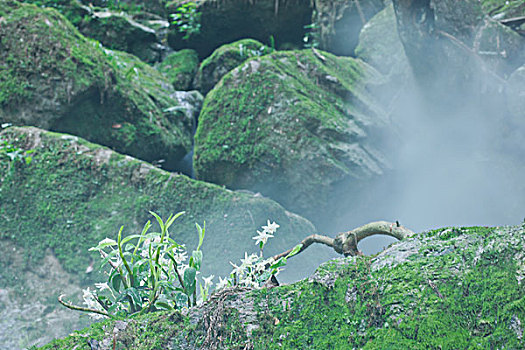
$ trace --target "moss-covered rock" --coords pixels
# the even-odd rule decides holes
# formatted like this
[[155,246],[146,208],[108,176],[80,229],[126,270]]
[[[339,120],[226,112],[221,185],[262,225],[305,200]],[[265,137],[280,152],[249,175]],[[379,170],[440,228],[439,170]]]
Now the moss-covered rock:
[[[239,193],[162,170],[136,159],[116,153],[104,147],[93,144],[71,135],[53,133],[30,127],[12,127],[0,132],[0,138],[24,150],[34,149],[32,162],[0,163],[0,233],[2,247],[9,243],[20,253],[15,261],[0,259],[0,290],[10,290],[9,298],[20,305],[27,305],[29,299],[24,299],[24,293],[31,294],[34,288],[49,290],[52,295],[35,294],[41,297],[35,305],[44,305],[34,314],[43,319],[36,327],[34,321],[20,317],[19,329],[31,329],[30,336],[41,337],[57,333],[41,331],[61,321],[43,317],[59,307],[56,300],[59,284],[52,286],[45,283],[54,283],[54,278],[38,282],[22,279],[27,273],[38,274],[44,258],[50,254],[67,274],[62,277],[71,284],[73,291],[80,284],[100,280],[102,275],[95,274],[100,257],[87,250],[106,237],[114,238],[122,224],[126,235],[139,233],[146,221],[153,218],[147,211],[155,211],[165,219],[169,214],[181,211],[187,212],[170,229],[173,238],[193,249],[198,241],[194,223],[206,224],[206,235],[203,247],[204,254],[203,273],[225,276],[231,269],[229,261],[236,261],[244,251],[252,252],[256,250],[252,236],[269,218],[282,225],[273,241],[268,244],[268,254],[276,254],[296,244],[305,236],[316,232],[311,223],[296,215],[288,212],[272,200],[247,193]],[[95,272],[85,273],[88,266],[94,267]],[[20,334],[5,335],[19,340]]]
[[[364,62],[350,58],[339,58],[324,52],[305,50],[301,51],[278,52],[249,60],[226,75],[206,97],[195,137],[194,166],[197,178],[233,188],[243,188],[262,193],[278,201],[285,206],[314,220],[321,220],[327,207],[334,209],[338,199],[349,194],[365,181],[383,173],[385,162],[380,151],[382,138],[375,136],[388,132],[384,113],[371,95],[370,89],[383,82],[381,75]],[[338,185],[338,193],[333,192]]]
[[354,54],[354,50],[358,43],[359,34],[364,25],[378,12],[384,8],[383,0],[367,0],[363,1],[345,0],[314,0],[314,10],[312,20],[313,26],[312,34],[318,41],[319,48],[337,55],[346,56],[350,56]]
[[206,243],[203,248],[206,255],[207,272],[222,273],[229,270],[228,261],[236,258],[239,252],[255,249],[252,238],[257,229],[269,219],[279,222],[282,228],[279,233],[282,245],[292,245],[315,230],[307,220],[286,211],[279,205],[269,199],[247,193],[238,193],[210,184],[193,180],[185,176],[166,172],[144,162],[120,154],[70,135],[53,133],[30,127],[22,128],[11,127],[3,131],[0,137],[23,149],[34,149],[33,160],[29,165],[18,164],[14,171],[7,171],[7,164],[1,166],[1,216],[14,219],[3,221],[0,229],[1,237],[10,239],[28,251],[26,258],[33,264],[43,257],[46,248],[51,248],[66,271],[78,273],[85,270],[92,256],[86,250],[107,236],[114,236],[122,224],[127,234],[140,230],[149,217],[148,211],[154,211],[165,217],[171,213],[186,211],[186,215],[178,220],[175,237],[190,247],[198,241],[194,223],[206,223]]
[[194,81],[194,87],[204,94],[207,94],[218,82],[223,76],[249,58],[264,55],[274,51],[269,47],[253,39],[243,39],[233,43],[227,44],[220,47],[202,62],[200,66]]
[[98,12],[94,11],[81,22],[78,27],[82,34],[100,42],[106,47],[110,49],[124,51],[133,54],[145,62],[152,63],[159,62],[162,56],[162,52],[166,50],[159,41],[155,30],[137,22],[123,12],[118,13],[109,11]]
[[192,82],[198,69],[199,63],[198,55],[195,50],[188,49],[184,49],[170,54],[157,66],[158,70],[165,75],[172,84],[175,90],[180,91],[192,90]]
[[[199,20],[200,28],[199,33],[195,33],[184,39],[185,33],[181,33],[178,27],[173,25],[168,37],[169,45],[177,50],[185,48],[191,48],[197,51],[201,59],[207,57],[216,49],[222,45],[244,38],[252,38],[271,46],[279,48],[283,45],[293,44],[297,47],[301,47],[304,34],[304,26],[311,22],[312,8],[309,1],[299,0],[260,0],[256,1],[236,0],[206,0],[200,1],[190,0],[197,3],[197,14],[201,14]],[[178,5],[188,1],[173,1],[169,8],[174,8]]]
[[423,233],[394,245],[375,257],[354,257],[334,260],[321,265],[311,278],[291,285],[259,290],[228,289],[213,295],[210,301],[185,313],[161,313],[120,321],[106,321],[48,345],[43,349],[89,349],[88,341],[95,341],[105,350],[115,343],[128,349],[182,348],[187,349],[215,348],[222,349],[440,349],[476,349],[499,348],[517,349],[525,347],[524,329],[525,325],[525,226],[515,227],[487,228],[482,227],[441,229]]
[[21,125],[32,125],[52,130],[72,133],[122,152],[150,161],[164,159],[168,168],[181,159],[191,147],[192,141],[191,129],[193,121],[187,119],[184,112],[175,108],[178,104],[172,97],[174,90],[160,73],[131,55],[106,49],[96,42],[86,39],[61,15],[53,9],[43,9],[9,0],[0,2],[0,15],[2,22],[0,29],[0,121]]

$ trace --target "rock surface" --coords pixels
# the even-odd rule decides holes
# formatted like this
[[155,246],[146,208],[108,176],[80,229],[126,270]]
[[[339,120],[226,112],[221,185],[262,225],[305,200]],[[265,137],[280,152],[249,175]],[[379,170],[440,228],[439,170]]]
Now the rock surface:
[[187,119],[183,111],[173,108],[167,113],[167,109],[178,105],[172,95],[176,92],[159,72],[132,56],[122,52],[108,50],[96,43],[85,38],[55,10],[45,9],[8,0],[0,3],[0,15],[2,19],[0,30],[1,45],[0,56],[0,122],[21,125],[32,125],[51,130],[72,133],[130,155],[150,161],[164,159],[166,168],[170,169],[191,149],[192,141],[191,132],[193,121]]
[[[146,221],[154,218],[147,211],[155,211],[165,219],[170,213],[187,212],[171,227],[172,237],[180,243],[185,243],[190,251],[198,244],[195,223],[206,224],[206,235],[203,247],[204,255],[203,275],[225,276],[231,269],[229,261],[237,261],[244,251],[252,252],[256,250],[252,237],[268,219],[278,222],[281,226],[273,242],[269,242],[267,254],[276,254],[296,244],[304,237],[315,232],[313,225],[306,220],[285,210],[274,201],[247,193],[238,193],[213,185],[161,170],[149,164],[85,141],[75,136],[48,132],[32,127],[12,127],[0,132],[0,138],[24,150],[33,149],[31,164],[0,162],[0,217],[4,218],[0,223],[0,236],[3,248],[8,243],[21,252],[22,263],[13,263],[3,256],[0,272],[0,289],[8,292],[8,300],[18,297],[15,301],[0,304],[0,309],[15,302],[23,306],[24,301],[14,280],[25,274],[37,274],[48,254],[60,265],[60,269],[46,272],[53,274],[65,271],[64,281],[70,281],[72,290],[62,289],[68,293],[78,290],[81,283],[98,281],[103,277],[96,272],[100,258],[87,250],[106,237],[115,238],[122,224],[126,235],[139,233]],[[57,312],[57,290],[64,284],[53,285],[55,279],[41,277],[41,283],[33,285],[34,279],[24,277],[24,293],[35,296],[31,303],[36,307],[48,308],[46,312]],[[51,325],[45,318],[31,332],[32,337],[50,340],[48,336],[58,334],[44,328]],[[30,329],[33,320],[22,317],[9,320],[19,329]],[[18,339],[20,334],[6,334],[10,343]],[[41,310],[34,313],[35,317],[41,317]],[[57,325],[57,329],[65,329],[66,325]],[[48,292],[33,291],[34,287]],[[90,266],[94,271],[88,274]]]
[[312,21],[316,26],[313,31],[318,38],[319,48],[326,51],[342,56],[353,56],[361,29],[373,16],[384,8],[383,0],[340,0],[336,1],[330,0],[314,0],[314,6],[315,10],[313,16]]
[[243,349],[385,349],[476,348],[523,348],[525,344],[523,333],[525,324],[525,226],[492,228],[480,227],[441,229],[422,233],[394,245],[375,257],[355,257],[333,260],[321,265],[311,278],[289,285],[259,290],[227,289],[212,295],[211,300],[203,305],[181,313],[159,313],[122,321],[106,321],[47,345],[44,349],[87,348],[87,343],[96,341],[100,349],[112,349],[113,343],[131,349],[181,348],[186,349]]
[[196,51],[189,49],[184,49],[170,54],[159,64],[156,67],[159,71],[165,75],[172,84],[175,90],[180,91],[185,91],[192,90],[193,86],[192,82],[199,67],[199,60]]
[[221,46],[202,62],[195,77],[194,83],[194,87],[202,93],[207,94],[219,81],[223,76],[246,60],[250,58],[267,54],[273,50],[267,46],[253,39],[243,39],[232,43]]
[[[459,1],[436,1],[418,2],[403,0],[393,0],[399,34],[416,79],[422,91],[433,104],[452,96],[463,96],[467,90],[471,95],[464,98],[476,98],[482,101],[501,90],[502,79],[525,62],[525,39],[514,31],[491,19],[484,14],[479,2],[475,0]],[[454,106],[461,105],[463,101],[457,101]]]
[[369,91],[383,82],[382,76],[362,61],[349,58],[338,58],[328,53],[309,50],[298,51],[278,52],[249,60],[226,75],[206,97],[195,137],[194,164],[196,178],[238,189],[248,189],[271,197],[290,209],[315,220],[331,205],[338,203],[339,196],[346,196],[366,181],[383,173],[387,164],[380,150],[383,138],[377,135],[389,136],[388,123],[382,110]]

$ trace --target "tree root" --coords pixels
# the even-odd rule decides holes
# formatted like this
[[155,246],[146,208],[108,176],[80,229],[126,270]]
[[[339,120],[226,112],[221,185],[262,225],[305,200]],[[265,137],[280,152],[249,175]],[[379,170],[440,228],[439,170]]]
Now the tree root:
[[[302,246],[297,255],[314,243],[320,243],[332,247],[336,252],[345,256],[348,256],[363,255],[357,248],[358,243],[363,239],[370,236],[380,234],[387,235],[402,240],[415,234],[414,232],[402,226],[397,222],[391,223],[384,221],[378,221],[364,225],[353,230],[340,233],[334,238],[322,235],[314,234],[307,237],[301,242]],[[275,260],[287,256],[292,250],[293,248],[272,257]]]

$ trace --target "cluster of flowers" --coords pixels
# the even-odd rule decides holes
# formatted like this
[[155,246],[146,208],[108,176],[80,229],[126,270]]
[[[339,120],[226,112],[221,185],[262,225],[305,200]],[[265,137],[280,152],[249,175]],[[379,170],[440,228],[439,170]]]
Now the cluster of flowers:
[[[269,219],[266,226],[262,226],[262,231],[257,231],[257,235],[252,238],[257,241],[254,243],[259,246],[260,254],[249,254],[245,252],[245,258],[241,260],[241,264],[237,265],[232,262],[229,263],[234,267],[232,271],[228,277],[224,278],[219,277],[219,282],[216,287],[217,290],[238,285],[256,288],[260,287],[271,276],[267,273],[268,268],[273,265],[275,261],[272,257],[264,259],[263,254],[263,250],[269,238],[274,237],[275,232],[280,226],[274,222],[270,223]],[[280,269],[278,267],[273,274],[275,275],[279,273]]]
[[[151,223],[147,223],[141,235],[133,235],[122,239],[119,231],[118,241],[107,238],[99,242],[98,246],[91,249],[100,252],[104,264],[108,264],[111,268],[108,274],[108,282],[95,284],[95,290],[85,289],[83,293],[84,304],[92,310],[131,313],[144,309],[157,308],[178,308],[190,306],[190,298],[193,297],[194,305],[208,300],[215,275],[199,278],[202,254],[199,250],[205,232],[197,225],[202,231],[199,245],[189,260],[185,245],[178,244],[170,238],[167,229],[174,219],[167,224],[155,215],[162,229],[162,233],[146,233]],[[276,262],[273,258],[264,259],[263,254],[264,247],[280,226],[276,223],[269,220],[253,238],[260,249],[260,254],[245,254],[239,265],[229,262],[234,268],[227,278],[220,277],[215,289],[220,290],[227,287],[240,286],[258,288],[272,276],[278,274],[286,259],[280,259]],[[132,240],[139,240],[133,245]],[[102,315],[93,314],[94,318]],[[200,295],[195,294],[198,290]]]

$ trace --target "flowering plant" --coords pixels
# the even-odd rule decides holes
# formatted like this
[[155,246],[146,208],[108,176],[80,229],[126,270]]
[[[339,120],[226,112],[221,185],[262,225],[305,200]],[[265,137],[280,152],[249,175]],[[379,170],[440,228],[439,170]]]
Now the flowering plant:
[[[64,305],[70,308],[106,316],[122,314],[127,315],[162,310],[179,309],[196,305],[197,301],[197,287],[198,281],[197,274],[201,267],[203,255],[201,249],[205,233],[205,226],[196,225],[199,238],[198,246],[193,252],[187,264],[187,254],[185,246],[178,243],[170,237],[169,228],[183,212],[171,216],[164,222],[157,213],[150,212],[155,218],[160,228],[160,232],[147,233],[151,226],[150,220],[146,223],[141,233],[137,235],[132,235],[122,238],[123,226],[119,231],[117,241],[107,238],[99,242],[97,246],[90,249],[99,252],[102,258],[101,268],[109,264],[108,281],[105,283],[96,283],[96,290],[85,289],[83,298],[87,308],[77,307],[59,300]],[[207,296],[212,276],[205,280],[204,286],[200,286],[201,296]]]
[[260,254],[254,254],[248,255],[245,251],[245,257],[241,260],[241,264],[237,265],[231,262],[229,263],[233,266],[233,270],[227,278],[223,278],[219,277],[219,282],[216,287],[217,290],[227,287],[235,286],[239,285],[249,287],[258,288],[280,272],[282,267],[286,264],[288,258],[298,253],[302,247],[302,244],[297,245],[287,254],[277,259],[273,257],[265,259],[263,255],[263,251],[268,239],[274,237],[275,232],[280,227],[277,223],[268,221],[266,226],[262,226],[262,231],[257,231],[257,235],[253,237],[255,244],[259,246]]

